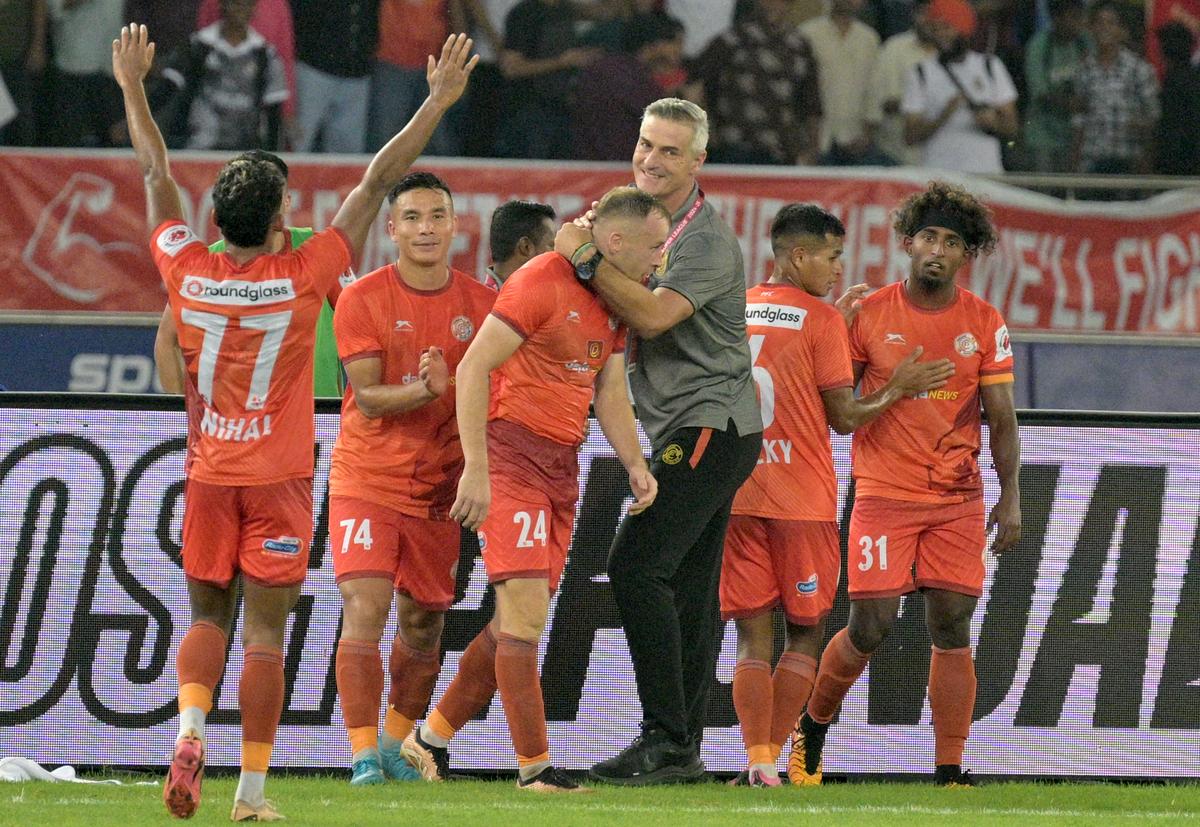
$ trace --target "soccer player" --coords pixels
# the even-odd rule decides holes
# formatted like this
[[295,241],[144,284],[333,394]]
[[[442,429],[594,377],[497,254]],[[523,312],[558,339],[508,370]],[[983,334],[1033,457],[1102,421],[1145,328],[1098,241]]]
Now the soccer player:
[[[873,419],[901,399],[943,385],[954,372],[949,359],[918,363],[920,346],[899,362],[888,381],[872,395],[855,399],[846,322],[838,308],[822,300],[841,277],[844,227],[836,217],[812,204],[790,204],[781,209],[769,230],[776,264],[771,280],[747,291],[747,330],[764,427],[762,449],[757,466],[735,498],[725,544],[720,589],[722,616],[737,625],[737,661],[733,681],[733,698],[748,756],[748,767],[734,782],[758,787],[779,785],[775,762],[811,691],[825,622],[838,586],[840,562],[837,519],[837,481],[832,459],[829,426],[845,434]],[[786,646],[772,674],[775,606],[781,607],[786,621]]]
[[[440,670],[440,640],[445,612],[453,603],[461,529],[448,515],[463,462],[455,416],[455,392],[449,380],[494,303],[497,292],[449,266],[450,250],[457,224],[448,185],[428,172],[408,173],[390,192],[388,232],[399,250],[396,262],[362,277],[343,292],[335,313],[336,340],[351,383],[342,407],[342,426],[331,458],[329,523],[334,570],[344,606],[336,662],[337,687],[352,748],[352,784],[376,784],[390,778],[413,779],[421,777],[401,758],[401,745],[426,710]],[[389,661],[390,690],[382,743],[377,730],[384,675],[379,645],[395,593],[399,622]]]
[[956,371],[946,386],[900,402],[853,435],[853,469],[857,494],[848,531],[850,622],[826,646],[808,704],[793,735],[788,774],[794,784],[819,784],[822,776],[822,752],[827,730],[842,700],[893,625],[902,595],[920,588],[933,645],[929,678],[929,697],[935,737],[935,782],[944,785],[971,785],[970,775],[960,770],[974,705],[976,680],[970,645],[970,623],[983,583],[986,539],[982,480],[978,462],[981,439],[980,405],[988,419],[990,449],[1002,492],[987,521],[987,528],[997,527],[991,550],[999,555],[1020,540],[1019,439],[1013,404],[1013,360],[1007,327],[996,309],[954,282],[959,268],[980,253],[992,251],[997,239],[988,208],[963,189],[937,181],[906,200],[895,213],[894,228],[912,262],[909,277],[866,298],[849,331],[855,382],[861,379],[863,394],[874,394],[912,347],[921,346],[930,359],[950,358]]
[[213,255],[184,223],[179,191],[170,173],[165,143],[151,115],[143,84],[155,54],[145,26],[130,25],[113,44],[114,75],[121,88],[134,151],[144,177],[152,253],[166,285],[187,370],[185,393],[189,417],[186,500],[182,544],[193,621],[178,650],[180,729],[163,795],[171,815],[190,818],[199,805],[205,748],[204,722],[212,704],[212,691],[222,676],[239,575],[244,588],[243,640],[245,657],[238,695],[243,728],[242,768],[231,819],[275,821],[282,817],[264,797],[264,784],[284,695],[282,647],[286,620],[305,575],[312,528],[313,419],[312,368],[313,333],[322,298],[360,249],[386,192],[421,151],[444,111],[460,96],[476,59],[467,60],[471,43],[464,35],[448,39],[436,64],[429,62],[430,97],[407,127],[376,155],[326,231],[315,234],[300,250],[271,254],[268,233],[281,231],[286,182],[277,168],[268,162],[241,158],[224,165],[213,188],[214,216],[228,247],[224,254]]
[[[496,591],[496,615],[464,652],[456,677],[425,724],[405,743],[405,753],[428,779],[446,777],[449,739],[499,690],[519,766],[518,788],[546,792],[574,791],[580,787],[550,762],[538,661],[538,643],[544,629],[551,594],[557,589],[571,537],[578,490],[577,452],[593,395],[596,418],[627,472],[635,501],[629,510],[638,514],[651,504],[658,490],[641,450],[624,380],[624,331],[601,299],[577,280],[570,261],[555,252],[539,256],[511,276],[457,371],[458,415],[465,465],[451,515],[479,534],[482,558]],[[596,207],[596,246],[627,278],[640,279],[658,263],[670,218],[661,203],[646,193],[625,186],[608,192]],[[488,376],[494,369],[493,390],[489,409]]]
[[556,227],[554,223],[556,216],[554,209],[548,205],[530,201],[512,200],[503,204],[493,212],[490,223],[489,241],[492,264],[489,268],[484,283],[498,291],[508,277],[532,258],[553,249]]
[[[342,395],[342,373],[333,334],[333,308],[344,282],[352,280],[354,274],[347,272],[335,283],[330,294],[323,303],[316,327],[314,355],[314,395],[320,397],[335,397]],[[166,393],[183,394],[185,368],[182,361],[174,319],[168,302],[161,317],[155,340],[155,359],[160,384]],[[297,248],[315,233],[311,228],[285,227],[283,232],[269,231],[268,248],[274,253]],[[287,165],[278,155],[262,150],[250,150],[240,154],[238,158],[267,161],[277,167],[286,180],[289,173]],[[208,246],[211,252],[218,253],[225,251],[225,241],[221,239]],[[285,198],[284,216],[285,222],[291,205],[290,192]]]
[[761,422],[755,395],[745,331],[745,283],[741,248],[735,235],[700,189],[696,177],[706,157],[708,122],[704,110],[689,101],[667,98],[646,107],[633,157],[633,173],[637,188],[658,198],[671,212],[672,229],[665,245],[662,263],[647,286],[623,277],[605,261],[595,264],[583,246],[592,239],[581,226],[566,224],[556,239],[556,249],[583,264],[581,276],[593,275],[594,290],[631,329],[629,383],[653,451],[651,470],[662,487],[653,507],[622,520],[610,552],[608,572],[631,654],[643,714],[642,733],[621,753],[592,767],[591,777],[611,783],[637,785],[699,780],[706,773],[699,752],[719,641],[718,585],[724,538],[734,495],[754,467],[761,448]]

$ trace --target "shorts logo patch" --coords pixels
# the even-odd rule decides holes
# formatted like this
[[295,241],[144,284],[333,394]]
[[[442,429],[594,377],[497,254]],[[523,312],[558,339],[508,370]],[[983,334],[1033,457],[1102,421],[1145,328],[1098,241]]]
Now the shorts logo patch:
[[295,556],[299,554],[302,548],[303,544],[299,537],[279,537],[277,538],[264,540],[262,545],[265,551],[290,556]]
[[474,326],[470,319],[461,315],[454,318],[450,325],[451,333],[457,340],[465,342],[470,340],[474,332]]
[[486,549],[487,545],[487,540],[485,532],[479,530],[477,533],[479,549],[481,553]]
[[954,344],[956,352],[963,357],[968,357],[974,354],[978,349],[978,342],[971,333],[967,332],[959,335],[955,340]]
[[588,358],[593,359],[598,359],[601,357],[603,350],[603,342],[596,340],[589,340],[587,346]]
[[684,453],[682,448],[679,444],[672,443],[663,450],[661,457],[662,462],[668,465],[673,465],[677,464],[683,459]]
[[812,597],[816,595],[818,590],[818,574],[814,573],[808,579],[796,582],[796,589],[798,594],[803,597]]

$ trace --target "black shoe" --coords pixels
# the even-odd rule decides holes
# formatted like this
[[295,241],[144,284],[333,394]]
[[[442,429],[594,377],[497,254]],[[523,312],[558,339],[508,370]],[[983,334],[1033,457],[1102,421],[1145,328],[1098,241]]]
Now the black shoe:
[[643,727],[643,733],[617,756],[597,764],[590,770],[590,777],[595,780],[613,784],[634,786],[693,782],[702,780],[705,776],[705,770],[695,746],[679,744],[665,732],[655,727]]
[[968,771],[963,771],[959,765],[937,765],[935,770],[934,783],[939,786],[951,788],[970,788],[978,785]]
[[829,723],[821,724],[811,719],[806,712],[800,718],[792,735],[791,749],[788,761],[788,776],[791,783],[796,786],[815,786],[822,784],[823,772],[823,762],[822,757],[825,740],[829,727]]
[[518,777],[517,788],[537,792],[562,793],[583,793],[591,791],[576,783],[562,770],[553,766],[548,766],[537,775],[526,780]]

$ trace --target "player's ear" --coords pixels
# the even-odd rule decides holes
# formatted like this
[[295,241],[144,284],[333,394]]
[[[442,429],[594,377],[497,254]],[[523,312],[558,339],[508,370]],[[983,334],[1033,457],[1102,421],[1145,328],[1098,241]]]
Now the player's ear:
[[912,246],[913,238],[910,236],[905,236],[902,240],[901,245],[905,252],[910,256],[912,255]]

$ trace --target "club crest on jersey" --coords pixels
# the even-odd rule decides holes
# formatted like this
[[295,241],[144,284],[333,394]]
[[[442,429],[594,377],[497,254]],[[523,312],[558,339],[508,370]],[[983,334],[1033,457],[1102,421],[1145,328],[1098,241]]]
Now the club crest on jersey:
[[450,327],[452,335],[458,340],[464,342],[470,340],[474,332],[474,326],[470,319],[461,315],[454,318],[451,322]]
[[971,333],[967,332],[961,334],[955,339],[954,344],[955,349],[958,354],[964,357],[968,357],[976,353],[978,349],[978,342]]
[[807,580],[798,581],[795,585],[797,593],[803,597],[812,597],[817,594],[819,582],[817,573],[813,573]]
[[603,342],[598,340],[589,340],[587,344],[587,351],[589,359],[600,359],[603,351]]
[[295,556],[299,554],[303,547],[302,539],[295,537],[284,537],[269,539],[263,541],[262,545],[265,551],[271,553],[289,556]]
[[674,465],[679,463],[683,458],[684,453],[682,447],[676,443],[672,443],[665,448],[661,456],[662,462],[668,465]]
[[184,247],[200,240],[190,228],[185,225],[177,225],[159,236],[156,242],[157,246],[164,254],[173,257]]

